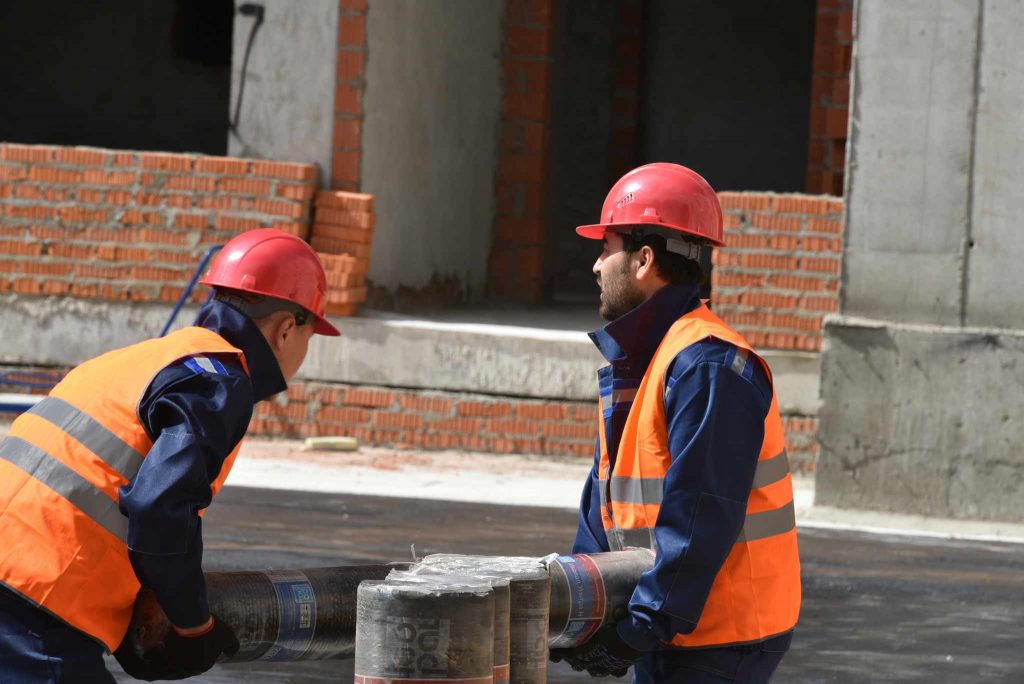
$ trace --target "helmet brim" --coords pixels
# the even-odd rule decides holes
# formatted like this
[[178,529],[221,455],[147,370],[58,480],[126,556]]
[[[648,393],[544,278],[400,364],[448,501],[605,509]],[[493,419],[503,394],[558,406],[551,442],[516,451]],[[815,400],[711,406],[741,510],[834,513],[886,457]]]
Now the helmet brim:
[[313,314],[315,319],[314,334],[317,334],[327,336],[340,336],[341,334],[340,330],[338,329],[325,318]]
[[[594,224],[579,226],[576,229],[577,234],[584,238],[596,240],[603,239],[605,233],[608,229],[615,228],[620,228],[627,229],[633,226],[642,227],[645,223],[637,223],[633,224]],[[715,240],[682,227],[658,222],[649,224],[672,230],[677,230],[685,235],[697,238],[705,244],[714,247],[720,247],[725,246],[724,242]]]

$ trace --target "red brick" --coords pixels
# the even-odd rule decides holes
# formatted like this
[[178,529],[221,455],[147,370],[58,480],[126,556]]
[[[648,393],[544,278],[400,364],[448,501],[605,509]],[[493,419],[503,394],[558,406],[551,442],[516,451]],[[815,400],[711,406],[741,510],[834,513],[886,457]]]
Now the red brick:
[[551,23],[553,10],[551,0],[508,0],[506,7],[506,19],[513,24],[547,25]]
[[365,46],[366,40],[366,18],[364,14],[340,14],[338,21],[339,26],[338,33],[338,47],[356,47],[361,48]]
[[82,182],[87,184],[98,185],[129,186],[136,182],[137,175],[135,171],[113,172],[109,172],[98,169],[85,169],[82,174]]
[[195,171],[202,173],[209,173],[229,175],[244,175],[248,172],[249,166],[249,160],[228,157],[199,157],[195,163]]
[[835,28],[835,39],[841,43],[847,44],[853,42],[853,18],[852,11],[848,9],[838,12]]
[[119,221],[123,224],[130,225],[136,224],[155,225],[164,225],[166,221],[164,216],[161,212],[141,211],[134,209],[129,209],[124,211]]
[[176,171],[192,171],[194,160],[193,155],[150,152],[144,152],[139,155],[141,168],[149,170]]
[[138,158],[136,153],[132,152],[114,152],[111,164],[117,167],[135,167],[138,163]]
[[22,180],[28,177],[28,167],[9,165],[4,164],[0,166],[0,180]]
[[519,181],[526,181],[536,183],[540,183],[544,181],[546,169],[546,157],[541,154],[520,154],[502,153],[499,158],[497,178],[499,183],[511,183]]
[[833,107],[826,110],[826,117],[825,132],[826,136],[832,139],[846,139],[847,135],[848,112],[845,107]]
[[41,244],[34,242],[0,241],[0,253],[11,255],[40,256],[41,252]]
[[316,190],[315,186],[308,184],[293,184],[278,182],[275,194],[279,197],[286,199],[302,201],[309,201],[313,196]]
[[204,214],[185,214],[179,213],[174,217],[173,226],[177,228],[196,229],[205,229],[208,225],[208,217]]
[[103,166],[110,160],[111,154],[105,151],[83,148],[58,148],[54,156],[54,160],[59,163],[73,165],[82,165]]
[[840,270],[840,260],[837,258],[823,258],[801,257],[799,265],[800,270],[824,273],[838,274]]
[[28,178],[35,181],[48,183],[75,184],[81,183],[83,179],[83,174],[81,171],[49,167],[32,166],[29,170]]
[[834,312],[838,311],[838,305],[837,298],[833,296],[803,296],[800,301],[800,308],[805,310],[827,312]]
[[314,221],[315,225],[327,224],[370,231],[375,225],[375,216],[372,212],[354,211],[324,207],[318,207],[315,212]]
[[788,290],[813,291],[819,291],[824,289],[824,282],[823,278],[804,277],[786,274],[774,274],[768,277],[768,285],[771,287]]
[[580,423],[552,423],[543,423],[542,428],[543,435],[547,437],[583,439],[593,439],[595,436],[595,427],[592,425],[588,425]]
[[0,160],[7,161],[39,163],[44,163],[52,161],[58,148],[51,146],[27,145],[22,145],[9,143],[0,145]]
[[[365,52],[361,49],[342,48],[337,51],[336,74],[336,83],[353,85],[361,88],[365,67]],[[339,103],[335,101],[335,112],[352,111],[352,110],[339,107]]]
[[505,36],[505,42],[506,54],[515,57],[547,57],[550,50],[552,30],[548,27],[528,27],[511,25],[506,27]]
[[126,205],[132,202],[132,195],[130,192],[121,190],[112,190],[107,192],[106,197],[106,201],[108,204],[119,205]]
[[21,272],[30,275],[63,276],[70,275],[73,269],[73,265],[68,263],[37,261],[26,260],[21,266]]
[[77,206],[66,206],[58,208],[57,215],[62,223],[102,223],[107,222],[110,218],[110,210],[102,208],[98,209],[87,209]]
[[502,115],[506,117],[515,117],[538,121],[546,120],[549,98],[548,91],[540,91],[518,92],[511,90],[506,90],[503,97],[502,106]]
[[260,177],[268,177],[299,181],[315,181],[317,173],[315,165],[299,163],[257,160],[252,162],[252,175]]
[[333,137],[333,146],[336,149],[349,150],[359,149],[361,144],[361,121],[357,119],[336,119],[334,124]]
[[341,0],[340,9],[344,11],[359,12],[367,12],[367,0]]
[[11,282],[13,283],[11,289],[15,292],[21,294],[39,294],[41,291],[41,283],[37,280],[25,278],[19,278]]
[[371,419],[371,425],[388,428],[418,430],[422,428],[423,424],[423,417],[418,415],[398,412],[394,413],[380,412],[373,412]]
[[373,234],[372,230],[327,224],[314,224],[312,232],[313,236],[327,239],[358,243],[367,245],[371,243]]
[[370,420],[370,413],[366,408],[354,407],[325,406],[316,414],[316,420],[320,421],[341,423],[348,424],[367,424]]
[[362,88],[351,84],[345,81],[339,81],[336,86],[335,91],[335,104],[334,109],[337,114],[347,114],[356,116],[361,115]]
[[451,412],[454,405],[454,401],[447,398],[409,394],[404,394],[399,397],[400,404],[403,409],[425,413],[447,414]]
[[374,196],[370,194],[327,190],[321,190],[316,193],[315,202],[317,207],[327,207],[356,212],[372,212],[374,207]]
[[335,150],[332,155],[332,160],[331,164],[332,172],[332,182],[337,181],[344,181],[358,183],[360,178],[360,173],[361,153],[357,150]]
[[254,195],[263,196],[270,195],[271,185],[269,180],[246,178],[225,177],[220,179],[217,183],[217,187],[220,192],[234,193],[246,195]]
[[[217,183],[216,179],[209,177],[190,175],[175,175],[167,178],[163,185],[166,190],[178,190],[198,192],[213,192],[217,190]],[[147,184],[147,182],[152,176],[143,176],[143,184]],[[242,180],[240,179],[222,179],[222,183],[229,180]]]
[[366,406],[370,407],[385,408],[391,406],[395,400],[395,394],[391,391],[362,389],[345,389],[343,401],[345,404]]
[[459,416],[480,417],[501,417],[510,415],[512,411],[512,405],[507,402],[483,402],[477,401],[465,400],[458,403],[457,412]]
[[567,404],[547,403],[521,403],[516,405],[515,410],[515,417],[522,419],[545,420],[566,420],[569,416],[569,408]]

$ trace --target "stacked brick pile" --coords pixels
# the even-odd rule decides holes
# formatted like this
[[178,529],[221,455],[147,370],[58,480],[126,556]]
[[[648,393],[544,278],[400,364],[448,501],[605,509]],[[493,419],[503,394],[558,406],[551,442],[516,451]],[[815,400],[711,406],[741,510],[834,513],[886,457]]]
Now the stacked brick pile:
[[[10,291],[24,295],[58,295],[132,301],[176,301],[205,251],[214,244],[222,244],[241,231],[272,226],[306,238],[312,199],[319,176],[316,165],[185,154],[121,151],[88,148],[0,144],[0,293]],[[195,300],[205,295],[196,291]]]
[[355,314],[358,306],[366,300],[367,292],[365,277],[369,267],[375,218],[372,195],[340,191],[321,191],[316,193],[315,214],[310,241],[311,245],[318,253],[327,271],[329,288],[327,311],[329,315],[347,316]]
[[726,192],[719,194],[725,216],[725,247],[714,250],[712,287],[715,312],[738,330],[756,347],[774,349],[819,351],[821,347],[821,325],[825,314],[838,310],[843,200],[817,196]]

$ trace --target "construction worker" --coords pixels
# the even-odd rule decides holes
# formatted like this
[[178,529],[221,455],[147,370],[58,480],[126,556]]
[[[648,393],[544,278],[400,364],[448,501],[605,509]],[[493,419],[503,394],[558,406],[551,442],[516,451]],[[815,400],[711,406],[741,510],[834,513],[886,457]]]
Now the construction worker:
[[[102,355],[74,368],[38,405],[15,420],[0,445],[0,680],[6,683],[67,682],[114,682],[102,663],[104,649],[113,652],[128,673],[139,678],[181,678],[207,671],[222,653],[233,654],[240,646],[231,629],[209,612],[202,568],[202,514],[228,475],[257,402],[283,391],[302,363],[312,334],[339,335],[325,317],[326,277],[316,253],[300,238],[275,229],[243,232],[225,245],[202,282],[213,287],[213,299],[201,309],[194,326]],[[160,645],[139,655],[124,640],[139,587],[150,587],[173,626]]]
[[635,683],[767,682],[789,646],[799,611],[801,596],[792,489],[779,410],[768,366],[741,336],[713,314],[698,294],[706,278],[697,260],[703,247],[722,245],[722,212],[715,192],[699,174],[676,164],[656,163],[633,169],[615,184],[604,202],[600,223],[576,228],[581,237],[602,240],[603,251],[593,267],[600,289],[600,314],[610,323],[590,336],[610,364],[599,371],[600,411],[595,462],[583,491],[574,554],[644,547],[656,550],[655,566],[641,576],[622,620],[601,628],[581,647],[551,651],[551,657],[596,676],[623,676],[632,665]]

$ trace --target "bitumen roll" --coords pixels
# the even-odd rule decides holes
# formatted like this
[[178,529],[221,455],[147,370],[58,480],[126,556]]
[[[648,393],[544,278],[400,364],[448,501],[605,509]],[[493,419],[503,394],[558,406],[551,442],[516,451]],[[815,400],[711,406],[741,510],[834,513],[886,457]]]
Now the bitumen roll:
[[549,603],[551,580],[547,570],[539,558],[515,557],[463,556],[452,554],[435,554],[422,558],[421,565],[440,567],[453,572],[464,571],[470,574],[493,574],[506,577],[510,580],[510,657],[509,684],[543,684],[547,680]]
[[586,642],[602,624],[616,622],[626,615],[628,604],[640,576],[653,567],[655,556],[652,550],[639,548],[607,553],[550,556],[545,559],[551,579],[550,618],[550,632],[549,645],[553,648],[571,648]]
[[[485,582],[492,588],[494,595],[493,678],[494,684],[509,684],[510,666],[510,581],[508,577],[483,573],[474,573],[472,580]],[[453,574],[443,568],[424,565],[415,565],[407,571],[394,571],[388,574],[388,580],[402,580],[415,581],[440,577],[461,580],[468,576],[461,574]]]
[[[234,632],[240,643],[239,651],[230,658],[222,657],[222,662],[264,660],[309,660],[351,658],[355,653],[356,591],[361,581],[383,578],[396,567],[405,568],[407,564],[389,564],[263,572],[211,572],[205,574],[210,611]],[[150,590],[143,590],[138,597],[128,637],[136,652],[140,654],[159,643],[171,625]]]
[[391,684],[396,682],[425,680],[466,684],[491,684],[493,680],[493,627],[494,605],[493,590],[486,584],[469,585],[439,577],[434,581],[364,581],[358,587],[354,684]]

